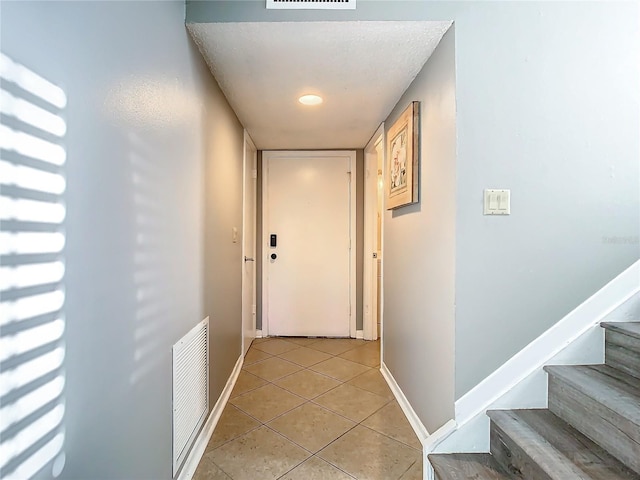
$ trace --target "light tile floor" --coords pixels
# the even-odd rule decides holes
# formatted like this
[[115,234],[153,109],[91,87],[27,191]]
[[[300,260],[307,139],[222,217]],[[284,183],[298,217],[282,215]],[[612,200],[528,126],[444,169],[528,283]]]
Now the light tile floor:
[[195,474],[194,480],[268,480],[272,479],[293,480],[415,480],[422,479],[422,462],[421,445],[379,371],[379,342],[348,339],[267,338],[255,340],[245,357],[243,369]]

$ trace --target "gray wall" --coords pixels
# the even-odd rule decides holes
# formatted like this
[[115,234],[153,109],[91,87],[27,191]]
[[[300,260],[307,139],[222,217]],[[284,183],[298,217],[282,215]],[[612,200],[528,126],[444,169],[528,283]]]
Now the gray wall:
[[[455,20],[456,113],[455,356],[455,399],[459,397],[638,258],[640,222],[639,154],[639,65],[640,36],[638,2],[469,2],[361,1],[356,11],[266,11],[262,1],[224,2],[187,2],[187,19],[193,21],[426,20]],[[415,353],[438,342],[437,333],[425,332],[423,322],[443,319],[424,320],[436,306],[431,305],[420,314],[407,319],[385,347],[385,357],[394,363],[394,372],[412,402],[434,390],[448,391],[450,380],[430,385],[411,376],[426,369],[438,369],[438,365],[423,365],[424,355]],[[482,216],[482,190],[486,188],[510,188],[512,192],[512,216],[499,218]],[[390,292],[389,278],[385,278],[385,311],[393,304],[412,305],[406,310],[415,313],[422,304],[414,285],[406,281],[403,302]],[[429,207],[425,195],[419,211],[393,218],[394,223],[415,227],[421,249],[433,242],[416,220]],[[425,424],[434,427],[448,409],[433,417],[415,404]],[[417,277],[414,266],[395,273],[397,279]],[[385,316],[385,335],[394,328]],[[385,261],[385,277],[391,272]],[[384,235],[393,238],[395,229]]]
[[384,333],[384,361],[430,433],[453,416],[454,384],[455,260],[456,162],[455,34],[453,26],[445,35],[424,68],[403,96],[385,123],[387,130],[412,101],[420,101],[420,203],[394,210],[385,212],[383,237]]
[[[640,78],[637,59],[640,52],[638,3],[523,3],[483,3],[456,16],[457,124],[458,133],[456,271],[456,399],[467,391],[637,259],[639,254],[639,243],[609,244],[604,239],[615,236],[637,236],[640,230],[639,109]],[[500,218],[482,216],[482,188],[511,188],[512,215]]]
[[[66,325],[62,339],[2,364],[4,372],[35,356],[61,346],[65,353],[63,365],[53,373],[65,378],[62,393],[26,420],[5,431],[7,416],[3,417],[3,442],[62,404],[65,410],[60,425],[54,425],[10,463],[1,476],[26,465],[25,459],[62,431],[65,439],[54,466],[49,461],[35,478],[51,478],[53,469],[62,470],[60,478],[90,479],[171,479],[171,346],[202,318],[211,316],[212,333],[212,406],[240,353],[240,247],[231,243],[231,226],[242,226],[240,209],[242,130],[184,29],[184,2],[2,2],[1,49],[4,54],[62,88],[69,102],[57,113],[67,121],[67,132],[59,139],[3,117],[3,125],[60,143],[66,151],[67,162],[59,168],[3,151],[3,160],[58,172],[67,179],[62,197],[67,214],[60,228],[66,236],[66,245],[60,257],[67,266],[61,283],[3,293],[3,300],[59,287],[67,293],[60,313]],[[54,314],[17,321],[3,328],[3,336],[52,320]],[[48,375],[1,399],[4,408],[52,378]],[[33,103],[51,108],[6,81],[2,86]],[[50,260],[50,255],[3,258],[3,262]],[[4,188],[2,195],[48,197],[17,189]],[[7,222],[2,229],[40,228]]]
[[[232,370],[241,353],[242,293],[242,231],[244,130],[216,83],[208,99],[205,132],[207,159],[204,172],[205,186],[205,196],[204,305],[205,313],[210,316],[212,339],[210,346],[210,394],[212,399],[217,399],[225,385]],[[239,233],[237,243],[232,242],[232,229],[236,227]]]

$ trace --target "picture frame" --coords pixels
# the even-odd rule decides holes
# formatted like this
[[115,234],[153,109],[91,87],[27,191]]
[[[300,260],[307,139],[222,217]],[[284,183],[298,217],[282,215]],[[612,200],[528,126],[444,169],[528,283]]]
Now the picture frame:
[[386,207],[388,211],[419,202],[419,102],[412,101],[390,128],[387,135],[387,150],[386,189]]

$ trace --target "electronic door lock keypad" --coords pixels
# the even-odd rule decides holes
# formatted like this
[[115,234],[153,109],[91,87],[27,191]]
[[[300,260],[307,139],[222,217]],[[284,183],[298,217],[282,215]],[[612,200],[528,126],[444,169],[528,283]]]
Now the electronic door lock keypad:
[[275,248],[277,245],[277,235],[275,234],[270,234],[270,246],[271,248]]

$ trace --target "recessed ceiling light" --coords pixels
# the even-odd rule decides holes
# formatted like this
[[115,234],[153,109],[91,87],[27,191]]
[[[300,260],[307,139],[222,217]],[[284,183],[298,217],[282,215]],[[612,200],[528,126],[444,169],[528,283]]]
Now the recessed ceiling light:
[[323,101],[322,97],[312,94],[308,94],[300,97],[298,101],[302,104],[305,105],[311,105],[309,106],[317,105],[321,104]]

